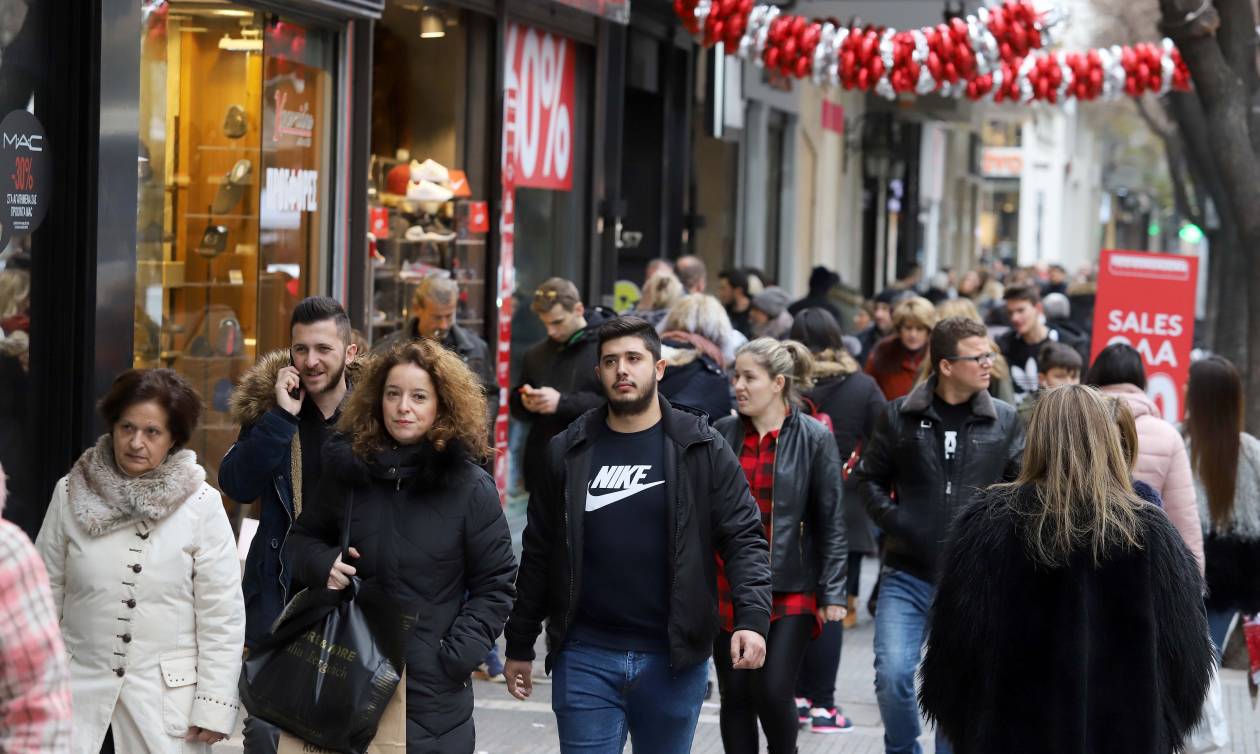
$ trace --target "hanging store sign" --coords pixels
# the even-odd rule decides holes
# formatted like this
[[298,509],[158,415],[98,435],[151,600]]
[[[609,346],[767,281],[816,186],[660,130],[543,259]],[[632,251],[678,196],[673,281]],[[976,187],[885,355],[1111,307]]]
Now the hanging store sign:
[[17,110],[8,114],[0,123],[0,185],[4,203],[3,213],[0,217],[0,251],[13,236],[29,234],[38,228],[47,212],[50,184],[48,155],[42,125],[34,115],[24,110]]
[[1022,147],[1001,147],[990,146],[981,148],[980,157],[980,174],[987,178],[1020,178],[1023,172],[1024,164],[1023,151]]
[[516,115],[509,121],[505,114],[504,139],[507,145],[508,129],[512,130],[511,151],[503,153],[513,166],[516,177],[515,186],[565,191],[572,190],[574,128],[576,44],[571,40],[516,23],[509,23],[506,36],[505,109],[512,108]]
[[1180,422],[1183,412],[1182,398],[1187,380],[1193,341],[1198,258],[1186,256],[1111,250],[1104,250],[1101,255],[1093,331],[1091,361],[1107,346],[1116,343],[1125,343],[1136,349],[1141,356],[1147,373],[1147,392],[1168,421]]

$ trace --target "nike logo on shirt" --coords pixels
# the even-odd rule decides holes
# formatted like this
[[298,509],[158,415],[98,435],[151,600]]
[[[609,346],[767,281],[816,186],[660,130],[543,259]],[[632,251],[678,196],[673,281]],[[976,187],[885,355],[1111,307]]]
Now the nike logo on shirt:
[[[664,483],[664,480],[648,483],[642,481],[651,470],[651,465],[618,466],[602,466],[588,489],[587,499],[585,508],[586,512],[592,512]],[[594,494],[591,489],[613,489],[618,487],[622,489],[602,494]]]

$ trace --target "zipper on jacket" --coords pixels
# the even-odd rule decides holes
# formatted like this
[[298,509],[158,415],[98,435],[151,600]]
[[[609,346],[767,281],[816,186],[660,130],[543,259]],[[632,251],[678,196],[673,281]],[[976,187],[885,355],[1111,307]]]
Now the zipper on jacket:
[[563,509],[564,540],[566,555],[569,561],[569,579],[568,600],[565,611],[564,622],[562,626],[563,634],[567,635],[571,619],[571,615],[575,608],[574,603],[574,562],[575,554],[571,551],[569,516],[569,490],[566,478],[564,486]]
[[[288,603],[289,590],[285,580],[284,547],[287,543],[288,537],[295,522],[295,520],[292,510],[281,503],[281,506],[285,511],[289,521],[278,555],[279,564],[278,577],[278,581],[282,591],[283,599],[283,603]],[[278,499],[283,499],[280,494],[278,482],[273,479],[273,487],[277,493]],[[293,504],[291,499],[290,505]]]

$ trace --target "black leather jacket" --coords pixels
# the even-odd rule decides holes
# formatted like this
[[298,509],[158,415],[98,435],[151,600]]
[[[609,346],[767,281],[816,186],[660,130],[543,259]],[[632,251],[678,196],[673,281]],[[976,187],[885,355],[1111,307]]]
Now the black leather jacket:
[[[776,442],[771,523],[771,583],[774,592],[815,592],[819,606],[846,604],[847,545],[839,457],[834,437],[822,423],[794,409],[785,419]],[[743,416],[730,416],[715,422],[714,426],[738,455],[745,439],[746,425]]]
[[941,419],[932,406],[937,377],[933,377],[906,396],[890,403],[879,419],[874,432],[865,447],[854,475],[871,519],[886,533],[884,564],[933,583],[951,523],[978,491],[998,482],[1013,480],[1018,474],[1024,446],[1023,428],[1013,407],[981,390],[970,399],[971,411],[958,442],[958,455],[947,471],[943,453]]
[[[764,636],[768,633],[771,598],[767,545],[757,508],[737,459],[703,415],[671,406],[663,396],[659,398],[666,438],[665,477],[673,540],[673,554],[668,627],[670,665],[677,670],[703,662],[710,656],[718,628],[715,552],[722,556],[732,589],[736,630],[750,629]],[[517,582],[517,599],[505,630],[508,659],[534,660],[534,643],[546,620],[548,673],[572,623],[581,591],[584,514],[588,474],[594,443],[607,419],[606,405],[586,412],[548,444],[545,466],[538,470],[538,486],[531,492]]]

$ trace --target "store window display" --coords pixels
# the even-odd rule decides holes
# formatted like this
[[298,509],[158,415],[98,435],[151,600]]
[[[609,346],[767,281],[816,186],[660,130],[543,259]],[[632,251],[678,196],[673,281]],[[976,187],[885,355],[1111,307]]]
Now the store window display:
[[135,367],[172,367],[187,376],[206,401],[207,417],[189,444],[214,480],[219,461],[240,430],[228,417],[228,401],[233,385],[261,354],[288,343],[287,327],[292,309],[303,297],[320,292],[329,261],[327,215],[333,44],[325,33],[229,3],[185,2],[146,2],[141,39],[137,244],[134,358]]
[[491,107],[471,73],[487,69],[494,19],[450,8],[424,12],[400,3],[390,3],[375,29],[372,131],[373,166],[370,193],[369,243],[373,269],[371,338],[374,346],[433,334],[416,330],[421,319],[415,292],[425,278],[435,276],[457,283],[454,320],[462,331],[484,340],[486,333],[486,235],[489,230],[485,197],[485,155],[476,137]]

